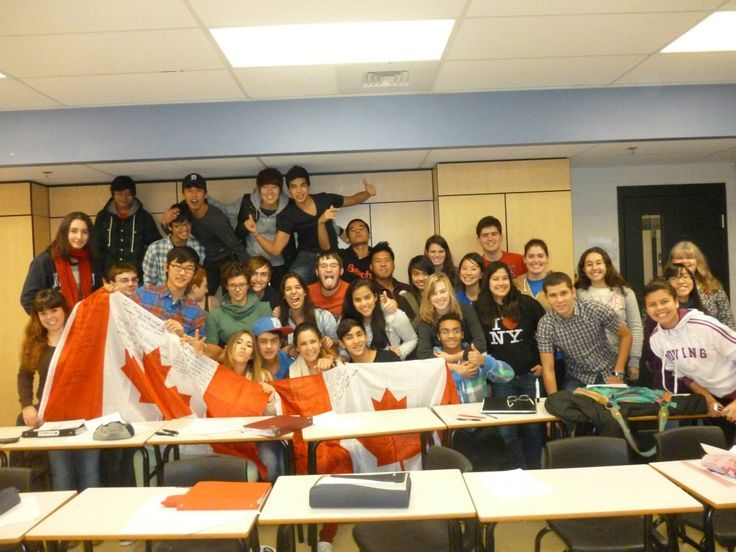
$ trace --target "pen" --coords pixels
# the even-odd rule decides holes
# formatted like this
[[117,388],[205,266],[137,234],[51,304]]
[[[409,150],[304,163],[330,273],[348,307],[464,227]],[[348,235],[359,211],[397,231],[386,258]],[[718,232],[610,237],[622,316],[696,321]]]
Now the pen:
[[486,419],[482,416],[470,414],[465,414],[461,413],[457,415],[459,417],[465,418],[469,419],[480,420]]

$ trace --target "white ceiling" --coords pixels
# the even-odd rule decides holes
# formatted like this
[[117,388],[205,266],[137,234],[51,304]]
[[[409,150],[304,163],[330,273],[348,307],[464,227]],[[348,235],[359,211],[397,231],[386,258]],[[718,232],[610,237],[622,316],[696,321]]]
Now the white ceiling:
[[[418,93],[681,84],[736,83],[736,53],[658,54],[659,50],[716,10],[736,10],[736,0],[322,0],[315,2],[291,0],[0,0],[0,74],[0,111],[74,107],[341,96],[396,93]],[[427,168],[440,161],[529,158],[569,156],[580,167],[626,159],[630,162],[679,162],[710,158],[736,160],[736,144],[729,140],[641,143],[632,157],[625,144],[532,146],[528,147],[301,156],[297,158],[205,160],[0,169],[0,181],[31,179],[49,183],[96,182],[124,172],[149,180],[180,177],[195,168],[212,177],[254,173],[266,163],[282,167],[298,161],[314,171],[335,172],[346,170]],[[231,68],[210,35],[208,27],[364,20],[426,19],[453,18],[457,21],[442,60],[434,62],[242,69]],[[411,84],[396,91],[361,89],[366,71],[409,70]]]

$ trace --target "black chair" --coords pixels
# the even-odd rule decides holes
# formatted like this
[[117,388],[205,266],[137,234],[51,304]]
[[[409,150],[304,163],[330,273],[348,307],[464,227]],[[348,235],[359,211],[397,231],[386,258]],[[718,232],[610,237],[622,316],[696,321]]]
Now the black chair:
[[[724,449],[728,448],[723,430],[716,426],[687,426],[676,428],[659,433],[654,436],[657,447],[656,457],[658,461],[686,460],[699,459],[705,454],[700,444],[703,443]],[[712,510],[713,531],[715,540],[729,551],[733,552],[736,545],[736,510]],[[678,527],[678,536],[686,543],[697,549],[705,550],[704,540],[697,542],[686,533],[685,527],[688,526],[705,533],[705,519],[704,515],[708,515],[709,510],[706,506],[705,514],[691,513],[681,515]]]
[[[424,552],[445,552],[451,550],[450,534],[460,530],[456,520],[427,520],[425,521],[407,521],[359,523],[353,527],[353,538],[361,552],[404,552],[408,550],[420,550]],[[457,469],[464,473],[472,471],[472,464],[464,455],[452,449],[440,446],[432,446],[427,452],[423,466],[423,470],[448,469]],[[465,520],[465,529],[462,534],[464,551],[469,551],[475,548],[478,532],[477,519]]]
[[[547,526],[538,533],[535,540],[535,551],[540,552],[542,537],[553,530],[565,543],[569,552],[637,552],[646,550],[644,539],[646,522],[643,516],[616,517],[561,520],[549,520]],[[625,465],[630,463],[628,443],[622,438],[597,436],[567,438],[551,441],[547,443],[543,452],[542,468],[568,468]]]
[[33,489],[31,488],[33,471],[32,468],[20,467],[2,467],[0,470],[0,489],[8,487],[14,487],[20,492],[29,492]]
[[[240,482],[247,481],[247,461],[242,458],[224,455],[208,455],[185,458],[168,462],[163,466],[162,485],[189,487],[200,481],[225,481]],[[226,552],[233,551],[244,552],[248,549],[248,545],[245,541],[237,539],[209,539],[205,540],[176,540],[158,541],[155,545],[156,552],[210,552],[214,550]]]

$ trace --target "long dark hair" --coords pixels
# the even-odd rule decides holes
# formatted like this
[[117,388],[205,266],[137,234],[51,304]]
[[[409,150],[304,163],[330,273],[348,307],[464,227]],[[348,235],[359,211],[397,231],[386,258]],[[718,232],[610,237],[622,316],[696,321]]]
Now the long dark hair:
[[59,257],[64,260],[69,261],[72,247],[69,241],[69,230],[72,223],[76,220],[81,220],[87,225],[88,233],[88,240],[84,248],[89,250],[91,258],[96,258],[97,254],[97,249],[96,238],[93,224],[89,216],[85,213],[76,211],[67,214],[62,221],[57,231],[55,238],[50,247],[53,258]]
[[[482,277],[479,295],[475,305],[477,313],[482,324],[488,326],[492,325],[495,318],[500,318],[507,317],[517,323],[521,318],[520,299],[520,293],[513,282],[513,277],[509,267],[504,263],[500,261],[494,261],[489,264]],[[504,270],[508,275],[510,287],[509,292],[503,299],[501,306],[494,299],[490,290],[489,283],[492,275],[500,270]]]
[[583,252],[579,260],[577,267],[577,279],[575,283],[575,288],[587,290],[593,283],[585,273],[585,261],[587,256],[592,253],[596,253],[600,254],[604,262],[606,269],[604,280],[606,286],[612,289],[617,288],[625,295],[626,293],[625,287],[630,287],[625,280],[614,266],[608,253],[602,248],[596,246],[588,249]]
[[454,265],[449,245],[445,238],[436,234],[431,236],[426,240],[424,252],[426,256],[430,246],[434,244],[438,245],[445,250],[445,259],[442,266],[442,271],[450,277],[451,281],[455,281],[457,274],[457,270]]
[[688,303],[690,307],[705,313],[708,314],[701,300],[697,287],[697,281],[695,275],[684,264],[678,263],[673,263],[666,266],[663,272],[662,277],[669,282],[670,278],[678,277],[682,271],[685,271],[691,279],[693,286],[688,299]]
[[377,285],[372,281],[364,279],[356,279],[351,282],[346,291],[343,306],[343,317],[350,318],[362,321],[365,330],[365,324],[363,315],[355,308],[353,300],[353,295],[356,290],[362,287],[368,287],[374,295],[376,300],[375,306],[371,316],[370,324],[373,337],[370,346],[376,349],[385,349],[389,344],[388,337],[386,331],[386,323],[384,314],[381,307],[379,295],[380,291]]
[[67,320],[71,310],[62,294],[58,290],[50,289],[44,289],[37,293],[32,303],[30,311],[30,318],[24,330],[24,337],[21,348],[21,369],[34,373],[38,367],[38,363],[47,344],[48,331],[41,323],[39,315],[42,311],[61,307]]
[[295,278],[303,289],[305,294],[303,308],[303,312],[304,322],[310,322],[315,325],[317,324],[315,310],[315,308],[311,300],[307,286],[301,275],[295,272],[289,272],[282,279],[280,287],[281,294],[280,311],[280,321],[283,327],[289,326],[289,321],[290,307],[285,297],[285,292],[284,292],[286,281],[291,278]]

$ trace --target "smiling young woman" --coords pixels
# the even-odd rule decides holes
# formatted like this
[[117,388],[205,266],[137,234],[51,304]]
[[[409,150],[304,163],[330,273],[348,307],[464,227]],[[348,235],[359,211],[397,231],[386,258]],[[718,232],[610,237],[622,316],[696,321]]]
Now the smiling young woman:
[[318,374],[330,369],[337,365],[342,364],[334,350],[325,346],[323,337],[316,325],[310,322],[302,322],[295,327],[294,334],[294,343],[299,355],[289,368],[289,378]]

